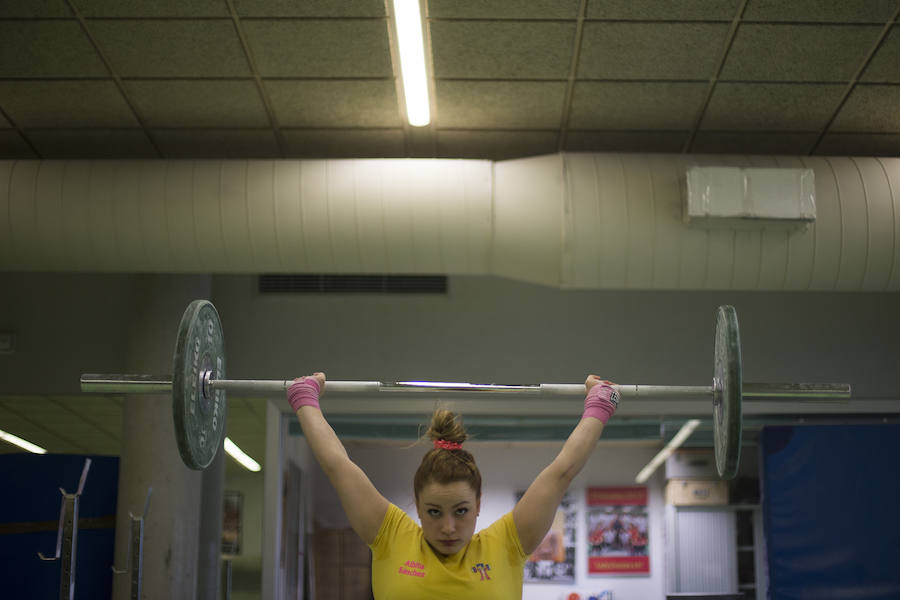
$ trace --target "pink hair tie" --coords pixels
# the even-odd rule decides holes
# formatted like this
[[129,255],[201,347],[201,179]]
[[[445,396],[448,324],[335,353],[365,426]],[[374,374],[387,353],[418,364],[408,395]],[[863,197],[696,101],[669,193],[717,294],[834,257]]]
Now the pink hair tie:
[[434,448],[439,448],[447,450],[458,450],[462,448],[462,444],[441,439],[439,439],[434,441]]

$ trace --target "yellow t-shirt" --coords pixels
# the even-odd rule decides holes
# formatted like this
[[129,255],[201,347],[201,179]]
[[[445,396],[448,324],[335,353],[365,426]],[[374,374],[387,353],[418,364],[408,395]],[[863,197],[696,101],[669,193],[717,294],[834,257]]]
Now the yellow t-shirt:
[[425,540],[421,527],[399,508],[391,503],[375,540],[372,544],[372,583],[375,600],[504,600],[521,599],[524,563],[527,557],[522,548],[511,512],[506,514],[487,528],[475,534],[465,548],[452,555],[443,557],[435,553]]

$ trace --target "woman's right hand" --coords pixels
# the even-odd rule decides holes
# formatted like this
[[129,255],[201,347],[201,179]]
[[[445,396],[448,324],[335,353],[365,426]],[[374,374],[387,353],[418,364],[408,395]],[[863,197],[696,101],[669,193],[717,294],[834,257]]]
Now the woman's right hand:
[[296,412],[303,406],[312,406],[319,409],[319,397],[324,391],[324,387],[326,379],[325,374],[321,372],[317,372],[311,375],[294,379],[292,383],[287,390],[287,399],[293,410]]
[[585,388],[587,393],[595,386],[601,383],[604,383],[610,385],[616,385],[611,382],[607,380],[602,379],[596,375],[590,374],[585,381]]
[[310,378],[316,379],[319,385],[320,390],[324,392],[325,381],[326,383],[326,377],[325,373],[321,372],[316,372],[311,375],[309,375],[299,378],[292,380],[295,382],[302,381],[303,379]]

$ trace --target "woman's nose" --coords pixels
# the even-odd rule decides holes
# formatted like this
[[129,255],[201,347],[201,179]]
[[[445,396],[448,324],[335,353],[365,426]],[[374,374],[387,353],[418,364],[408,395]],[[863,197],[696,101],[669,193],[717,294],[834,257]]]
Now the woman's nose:
[[451,518],[444,518],[441,523],[441,529],[442,533],[449,534],[455,532],[455,521]]

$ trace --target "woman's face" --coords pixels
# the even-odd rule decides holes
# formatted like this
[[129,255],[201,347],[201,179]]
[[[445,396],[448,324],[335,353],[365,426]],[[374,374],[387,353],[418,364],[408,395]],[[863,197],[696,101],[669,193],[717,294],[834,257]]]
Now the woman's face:
[[418,514],[426,541],[440,555],[447,556],[455,553],[464,548],[474,534],[476,521],[480,508],[475,492],[467,481],[457,481],[448,484],[428,483],[420,492],[417,503]]

